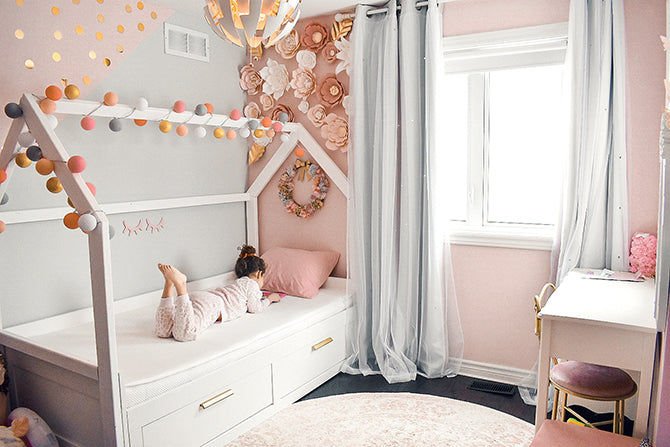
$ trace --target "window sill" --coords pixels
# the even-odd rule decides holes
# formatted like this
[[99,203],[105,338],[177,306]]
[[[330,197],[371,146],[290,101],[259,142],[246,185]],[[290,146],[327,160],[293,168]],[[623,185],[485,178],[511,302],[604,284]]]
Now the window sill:
[[509,226],[503,225],[480,227],[472,227],[464,225],[452,225],[449,232],[449,242],[453,245],[467,245],[534,250],[551,251],[553,243],[554,231],[554,227],[544,228],[539,228],[532,226]]

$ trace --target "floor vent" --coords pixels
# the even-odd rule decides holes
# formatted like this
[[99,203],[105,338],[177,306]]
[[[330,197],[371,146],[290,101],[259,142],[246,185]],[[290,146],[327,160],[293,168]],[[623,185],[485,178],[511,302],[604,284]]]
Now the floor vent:
[[513,385],[489,381],[476,379],[472,381],[473,382],[466,387],[471,390],[487,392],[497,394],[509,395],[513,395],[516,387]]

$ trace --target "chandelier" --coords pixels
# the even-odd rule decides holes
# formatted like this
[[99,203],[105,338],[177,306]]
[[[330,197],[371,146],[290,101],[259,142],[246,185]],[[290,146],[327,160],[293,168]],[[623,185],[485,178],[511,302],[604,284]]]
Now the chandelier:
[[207,4],[204,9],[206,20],[215,33],[223,39],[241,47],[248,45],[252,50],[257,49],[262,43],[264,47],[272,46],[290,33],[299,17],[300,13],[298,6],[301,0],[207,0]]

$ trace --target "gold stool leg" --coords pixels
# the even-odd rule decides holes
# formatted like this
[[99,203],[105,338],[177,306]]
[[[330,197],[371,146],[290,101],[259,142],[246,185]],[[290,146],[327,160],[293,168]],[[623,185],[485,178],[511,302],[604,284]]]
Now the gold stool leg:
[[560,392],[559,392],[558,388],[555,388],[553,406],[551,419],[554,420],[556,419],[558,406]]
[[562,421],[565,422],[567,421],[567,409],[566,411],[567,405],[567,401],[568,393],[563,392],[562,413]]
[[616,401],[615,402],[615,409],[613,415],[613,419],[612,423],[613,427],[612,429],[615,434],[619,432],[619,428],[620,408],[620,401],[618,400]]
[[619,424],[620,422],[619,430],[618,434],[623,434],[624,432],[625,412],[625,400],[622,399],[620,405],[620,411]]

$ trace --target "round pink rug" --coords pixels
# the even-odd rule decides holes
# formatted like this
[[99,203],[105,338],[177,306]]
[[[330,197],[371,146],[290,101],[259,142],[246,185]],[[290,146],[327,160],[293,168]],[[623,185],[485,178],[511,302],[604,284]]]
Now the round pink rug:
[[498,446],[505,447],[528,446],[534,435],[534,426],[520,419],[486,407],[466,402],[428,395],[406,393],[363,393],[338,395],[295,403],[232,442],[230,446],[261,447],[265,446],[298,447],[362,446],[369,447],[454,446]]

